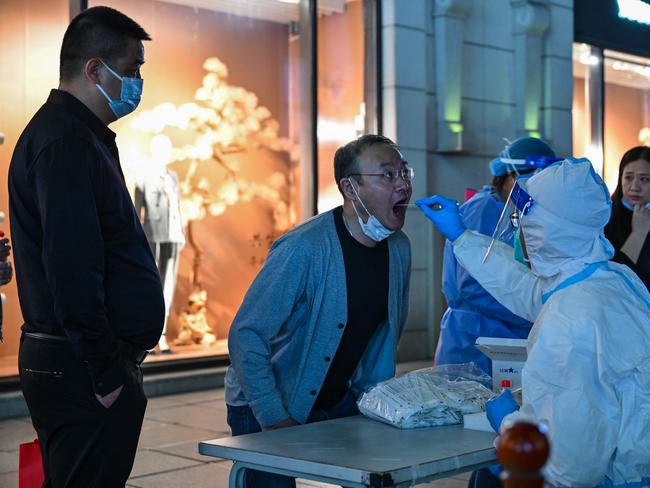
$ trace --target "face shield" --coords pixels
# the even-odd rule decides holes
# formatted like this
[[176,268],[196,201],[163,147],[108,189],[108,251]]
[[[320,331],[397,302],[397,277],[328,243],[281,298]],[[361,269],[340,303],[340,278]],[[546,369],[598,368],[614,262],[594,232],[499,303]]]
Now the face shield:
[[508,172],[514,173],[518,178],[523,175],[532,176],[532,174],[536,173],[553,163],[562,160],[561,158],[546,156],[529,156],[522,159],[518,159],[507,157],[501,157],[497,159],[506,167]]
[[534,201],[530,195],[524,190],[524,180],[518,179],[514,184],[493,233],[492,238],[484,256],[482,262],[485,263],[489,256],[497,240],[505,243],[512,247],[515,247],[515,255],[520,261],[525,262],[525,253],[523,247],[523,228],[525,217],[534,205]]
[[517,176],[527,173],[533,173],[545,168],[553,163],[563,159],[557,157],[554,151],[541,139],[529,137],[524,137],[511,142],[506,140],[507,144],[499,153],[497,157],[490,162],[490,170],[493,176],[502,176],[508,174],[513,174]]

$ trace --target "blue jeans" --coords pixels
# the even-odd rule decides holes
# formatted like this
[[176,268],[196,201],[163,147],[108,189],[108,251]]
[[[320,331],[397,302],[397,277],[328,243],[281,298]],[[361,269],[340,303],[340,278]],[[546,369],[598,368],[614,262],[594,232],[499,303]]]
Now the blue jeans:
[[[249,406],[235,406],[227,405],[227,421],[233,436],[248,434],[262,431],[261,427],[255,418]],[[359,413],[353,394],[348,391],[340,402],[330,408],[321,410],[312,410],[308,418],[307,423],[317,422],[356,415]],[[245,488],[295,488],[295,479],[287,476],[253,470],[246,470]]]

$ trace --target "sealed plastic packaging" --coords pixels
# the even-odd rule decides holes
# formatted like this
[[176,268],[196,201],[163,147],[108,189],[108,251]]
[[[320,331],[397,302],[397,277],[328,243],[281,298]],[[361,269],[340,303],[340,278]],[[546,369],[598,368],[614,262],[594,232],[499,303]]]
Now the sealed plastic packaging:
[[491,378],[472,362],[458,365],[446,365],[414,371],[378,384],[363,394],[358,401],[358,406],[361,413],[371,418],[405,429],[457,424],[462,422],[463,414],[479,412],[485,410],[485,402],[494,394],[487,385],[491,385]]

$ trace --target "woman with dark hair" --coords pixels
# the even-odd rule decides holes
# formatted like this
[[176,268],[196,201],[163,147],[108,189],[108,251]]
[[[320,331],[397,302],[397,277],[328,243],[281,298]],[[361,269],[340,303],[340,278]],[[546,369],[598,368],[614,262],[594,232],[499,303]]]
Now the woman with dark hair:
[[637,146],[627,151],[623,156],[619,167],[618,184],[612,196],[612,213],[609,222],[605,228],[605,235],[614,247],[616,252],[612,260],[630,267],[641,279],[650,290],[650,147],[644,146]]

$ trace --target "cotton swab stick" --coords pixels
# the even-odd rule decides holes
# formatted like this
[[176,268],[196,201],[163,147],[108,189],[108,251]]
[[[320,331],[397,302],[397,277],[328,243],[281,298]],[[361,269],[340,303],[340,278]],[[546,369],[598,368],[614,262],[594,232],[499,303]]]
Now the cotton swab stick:
[[[439,204],[437,203],[429,207],[436,211],[443,209],[441,208],[443,207]],[[417,206],[416,204],[412,203],[405,203],[407,204],[401,203],[403,204],[397,204],[394,206],[402,206],[413,207]]]

